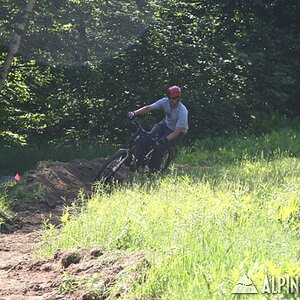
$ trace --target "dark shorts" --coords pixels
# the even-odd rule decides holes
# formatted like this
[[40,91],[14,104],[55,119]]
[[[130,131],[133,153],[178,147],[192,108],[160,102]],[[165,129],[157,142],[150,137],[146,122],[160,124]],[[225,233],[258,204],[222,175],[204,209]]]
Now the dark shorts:
[[[160,170],[163,155],[167,152],[168,149],[174,149],[177,144],[181,141],[184,135],[183,133],[179,133],[181,134],[176,138],[168,142],[164,147],[160,147],[154,151],[152,156],[151,163],[150,167],[152,171],[156,171]],[[174,131],[170,129],[169,129],[164,121],[161,121],[153,126],[152,131],[151,129],[151,134],[155,135],[159,138],[164,137],[166,137]]]

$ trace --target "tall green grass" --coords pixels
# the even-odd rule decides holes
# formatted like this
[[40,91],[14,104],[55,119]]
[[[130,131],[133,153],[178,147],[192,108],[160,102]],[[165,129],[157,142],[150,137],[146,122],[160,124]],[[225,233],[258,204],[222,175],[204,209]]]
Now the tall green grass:
[[7,195],[7,189],[14,185],[14,182],[5,182],[0,185],[0,232],[5,230],[7,224],[11,225],[14,221],[15,214],[11,211],[10,207],[13,200],[12,198]]
[[[154,178],[142,183],[138,181],[130,185],[116,187],[111,194],[106,194],[100,186],[86,206],[82,206],[79,213],[71,214],[69,208],[62,218],[63,225],[59,232],[53,227],[44,231],[44,242],[42,250],[45,256],[51,256],[57,248],[87,248],[97,245],[107,250],[143,251],[151,265],[143,281],[132,286],[123,297],[129,299],[228,299],[236,297],[230,293],[238,281],[244,274],[248,274],[259,290],[265,275],[300,275],[299,251],[300,175],[300,143],[293,137],[298,133],[291,131],[278,133],[274,132],[257,139],[242,137],[201,141],[189,152],[184,153],[179,157],[180,165],[166,176]],[[286,293],[279,296],[288,299],[294,299],[295,295]],[[251,295],[251,299],[261,299],[261,295]],[[274,295],[264,295],[271,300]],[[181,164],[188,164],[184,169]]]
[[251,160],[260,158],[269,160],[275,157],[277,158],[283,152],[285,156],[296,157],[300,157],[300,131],[290,128],[284,128],[277,131],[272,131],[267,134],[262,134],[258,136],[246,134],[244,135],[239,134],[235,135],[216,137],[215,138],[209,137],[195,142],[193,146],[181,150],[180,156],[178,160],[181,163],[185,163],[195,165],[211,165],[212,163],[225,164],[246,158]]

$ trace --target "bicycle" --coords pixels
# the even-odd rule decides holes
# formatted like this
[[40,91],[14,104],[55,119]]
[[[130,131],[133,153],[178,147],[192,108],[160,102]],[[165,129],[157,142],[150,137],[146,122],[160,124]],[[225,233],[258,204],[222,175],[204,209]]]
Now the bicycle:
[[[147,166],[151,172],[165,172],[168,168],[173,158],[173,148],[168,148],[163,154],[156,153],[158,150],[157,145],[158,137],[146,131],[138,121],[135,119],[131,121],[131,122],[134,127],[136,127],[136,131],[127,142],[120,147],[111,157],[107,159],[95,177],[95,181],[100,180],[106,184],[111,182],[114,176],[121,167],[121,166],[125,164],[134,170],[138,170],[145,169]],[[161,165],[160,163],[159,169],[153,167],[153,155],[158,155],[162,155]]]

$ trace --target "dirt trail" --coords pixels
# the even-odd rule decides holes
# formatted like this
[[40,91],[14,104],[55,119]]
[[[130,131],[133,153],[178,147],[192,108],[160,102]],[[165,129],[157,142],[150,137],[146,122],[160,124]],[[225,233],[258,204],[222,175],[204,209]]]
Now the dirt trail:
[[[111,253],[105,253],[99,249],[95,249],[83,251],[79,250],[75,253],[69,253],[59,250],[51,260],[40,260],[35,253],[41,241],[41,225],[43,218],[49,219],[53,224],[58,224],[63,205],[70,204],[78,194],[80,189],[87,198],[91,193],[91,182],[102,163],[102,159],[92,161],[76,160],[68,163],[52,162],[42,162],[38,164],[35,170],[25,173],[20,181],[11,192],[18,198],[13,208],[17,214],[19,221],[10,233],[0,233],[0,300],[69,299],[116,299],[121,290],[117,294],[111,295],[107,292],[109,286],[113,285],[122,272],[129,266],[136,266],[136,271],[132,276],[137,279],[140,275],[140,269],[147,264],[144,259],[142,254],[138,253],[125,254],[121,252]],[[132,178],[133,174],[125,167],[119,171],[116,179],[120,180]],[[89,277],[97,275],[98,279],[81,288],[76,288],[79,282],[84,282],[84,277]],[[25,201],[22,197],[31,198]]]
[[57,292],[57,287],[55,283],[59,276],[59,272],[52,270],[47,271],[33,269],[34,264],[40,262],[34,258],[33,253],[34,248],[40,241],[40,231],[35,231],[30,233],[20,232],[1,236],[0,257],[0,299],[6,300],[11,299],[11,300],[36,299],[64,299],[63,297],[59,298],[59,294]]

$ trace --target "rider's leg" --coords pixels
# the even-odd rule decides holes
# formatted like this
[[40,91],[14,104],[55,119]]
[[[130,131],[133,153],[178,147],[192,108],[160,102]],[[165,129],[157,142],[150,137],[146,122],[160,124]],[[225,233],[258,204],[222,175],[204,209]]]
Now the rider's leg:
[[166,125],[164,121],[162,121],[154,125],[150,132],[152,134],[158,137],[166,136],[170,134],[172,131]]
[[181,144],[183,139],[185,135],[185,134],[181,132],[177,137],[172,140],[168,142],[168,148],[174,148],[179,144]]
[[[163,153],[168,149],[168,146],[166,145],[163,147],[158,148],[160,149],[155,149],[152,155],[150,166],[151,171],[159,171],[162,160]],[[162,121],[154,125],[150,133],[158,137],[159,138],[168,136],[172,131],[166,125],[164,121]]]
[[151,140],[149,137],[145,136],[141,138],[136,146],[135,150],[134,155],[136,162],[136,166],[137,168],[145,166],[143,164],[144,158],[147,153],[148,152],[151,145]]
[[[169,148],[175,150],[176,146],[181,143],[184,136],[183,132],[182,134],[181,132],[180,135],[174,139],[170,141],[163,147],[161,147],[155,150],[153,153],[151,160],[151,171],[156,172],[154,171],[159,171],[161,167],[162,159],[163,156]],[[166,136],[169,134],[165,135]]]

